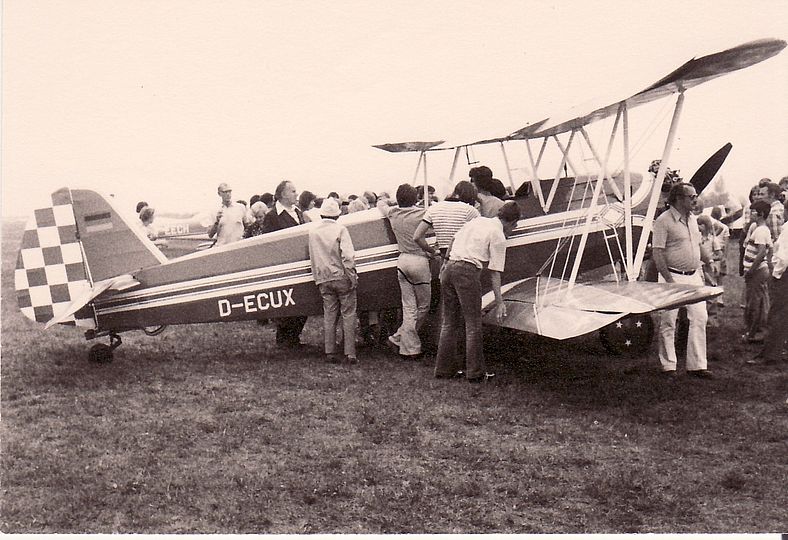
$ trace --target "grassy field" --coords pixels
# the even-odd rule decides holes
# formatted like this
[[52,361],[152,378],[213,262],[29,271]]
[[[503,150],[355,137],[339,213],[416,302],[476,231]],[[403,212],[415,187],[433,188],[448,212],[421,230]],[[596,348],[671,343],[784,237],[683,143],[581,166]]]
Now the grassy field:
[[742,332],[739,277],[729,279],[720,327],[708,330],[714,380],[661,380],[655,351],[643,358],[608,357],[594,337],[563,342],[489,334],[489,367],[498,374],[492,383],[480,385],[432,379],[430,365],[402,361],[383,352],[362,349],[360,366],[323,364],[319,321],[310,320],[303,339],[315,347],[298,357],[287,356],[273,348],[273,329],[250,323],[172,327],[158,337],[127,333],[111,365],[87,362],[88,345],[79,330],[60,326],[46,331],[18,314],[13,289],[13,272],[22,224],[5,222],[2,233],[2,356],[0,530],[6,533],[484,533],[785,532],[788,503],[788,381],[784,367],[757,367],[744,364],[754,351],[737,340]]

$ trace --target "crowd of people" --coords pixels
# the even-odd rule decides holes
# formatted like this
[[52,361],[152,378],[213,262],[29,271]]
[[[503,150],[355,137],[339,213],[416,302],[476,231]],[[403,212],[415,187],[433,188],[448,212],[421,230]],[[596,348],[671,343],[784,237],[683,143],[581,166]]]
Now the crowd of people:
[[763,343],[762,349],[747,363],[756,364],[774,364],[779,362],[788,334],[788,278],[785,274],[788,257],[788,226],[785,219],[788,206],[788,177],[784,177],[776,184],[766,177],[750,190],[749,206],[745,211],[746,220],[744,225],[740,253],[740,273],[745,279],[745,288],[743,301],[745,332],[741,339],[750,344]]
[[[472,167],[467,181],[460,181],[446,199],[439,202],[431,188],[426,194],[433,203],[425,205],[423,186],[399,185],[394,200],[386,193],[365,192],[342,201],[335,191],[322,198],[309,191],[298,192],[292,181],[280,181],[273,194],[253,195],[248,202],[232,199],[232,187],[222,182],[217,190],[222,203],[207,234],[217,246],[309,222],[320,223],[308,232],[311,269],[323,300],[325,353],[327,362],[357,362],[356,343],[356,290],[358,281],[353,243],[346,227],[336,220],[342,215],[376,207],[389,220],[400,251],[397,267],[403,321],[387,342],[404,359],[421,359],[426,351],[420,332],[438,296],[440,325],[434,372],[436,378],[464,377],[471,382],[480,382],[494,376],[487,371],[482,351],[481,272],[489,271],[495,302],[493,308],[498,321],[507,315],[499,279],[505,263],[506,240],[521,216],[518,204],[506,200],[510,194],[487,166]],[[752,190],[740,244],[739,274],[745,278],[743,341],[764,345],[748,362],[770,364],[780,361],[788,334],[785,267],[788,262],[788,225],[785,220],[788,197],[788,176],[777,184],[763,178]],[[669,190],[664,211],[654,221],[652,244],[654,279],[660,282],[720,286],[728,273],[726,258],[731,235],[718,207],[707,216],[699,211],[695,187],[676,178]],[[689,329],[686,359],[687,374],[700,378],[713,378],[707,366],[706,327],[724,301],[720,298],[686,306]],[[659,359],[663,374],[676,377],[677,363],[675,340],[678,309],[660,311]],[[285,347],[298,347],[306,316],[277,318],[276,343]],[[151,240],[157,238],[151,225],[155,211],[142,201],[137,208],[142,225]],[[435,235],[434,247],[426,240],[429,232]]]
[[[785,268],[788,263],[788,225],[785,220],[788,202],[788,177],[784,177],[778,184],[765,177],[750,190],[749,203],[743,210],[744,222],[739,242],[739,275],[744,278],[744,290],[740,306],[743,310],[743,342],[758,348],[746,362],[750,364],[774,365],[781,360],[788,334]],[[731,235],[720,207],[715,207],[708,216],[697,205],[697,194],[693,186],[678,180],[670,189],[666,203],[667,208],[654,222],[653,257],[659,281],[721,286],[728,273],[727,261]],[[720,297],[706,303],[698,303],[685,306],[689,327],[687,339],[686,369],[692,377],[711,378],[713,374],[707,369],[706,346],[706,326],[715,323],[714,316],[724,302]],[[664,375],[672,377],[676,376],[675,333],[678,310],[667,310],[660,313],[659,357]]]

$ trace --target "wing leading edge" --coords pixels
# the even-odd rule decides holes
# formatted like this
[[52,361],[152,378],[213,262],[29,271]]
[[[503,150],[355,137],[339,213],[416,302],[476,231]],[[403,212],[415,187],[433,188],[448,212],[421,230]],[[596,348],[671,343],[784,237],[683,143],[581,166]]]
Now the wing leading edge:
[[[507,316],[499,326],[520,330],[555,339],[568,339],[595,331],[629,314],[648,313],[659,310],[672,309],[718,296],[724,291],[718,287],[699,287],[691,285],[645,282],[599,282],[577,283],[570,291],[567,281],[556,279],[530,278],[506,285],[502,291],[507,308]],[[492,292],[483,297],[483,307],[490,308],[493,300]],[[498,325],[491,311],[483,319],[486,324]]]

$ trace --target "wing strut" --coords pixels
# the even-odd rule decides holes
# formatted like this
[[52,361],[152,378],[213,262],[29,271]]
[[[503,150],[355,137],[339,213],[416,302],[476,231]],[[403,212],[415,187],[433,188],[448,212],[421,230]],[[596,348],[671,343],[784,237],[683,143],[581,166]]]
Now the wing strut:
[[[604,182],[603,174],[607,167],[607,163],[610,153],[609,147],[604,163],[602,163],[600,171],[595,184],[591,202],[586,215],[586,221],[583,230],[573,266],[570,276],[568,286],[570,290],[574,287],[577,276],[592,222],[595,216],[600,192]],[[619,106],[616,121],[614,124],[610,140],[610,146],[612,147],[620,116],[621,116],[625,106],[623,101]]]
[[[584,127],[580,127],[580,131],[584,138],[598,165],[602,167],[603,163],[595,149],[587,132]],[[608,172],[605,168],[602,172],[604,179],[608,181],[615,196],[620,202],[624,199],[615,181],[608,176]]]
[[[570,137],[565,150],[562,148],[563,156],[556,174],[543,211],[547,213],[557,190],[561,176],[561,173],[567,162],[568,156],[568,152],[571,147],[576,131],[574,128],[571,132]],[[554,140],[558,141],[557,136]]]
[[454,183],[454,178],[460,155],[461,147],[457,147],[455,150],[452,166],[450,171],[449,180],[451,185],[449,189],[453,189]]
[[423,165],[423,176],[424,194],[425,208],[427,208],[431,202],[430,199],[428,187],[427,160],[426,150],[420,150],[419,158],[416,169],[413,179],[413,185],[416,185],[417,178],[420,170],[422,170]]
[[645,252],[646,246],[649,240],[661,188],[667,169],[668,160],[670,156],[678,125],[678,121],[682,111],[684,100],[684,91],[682,88],[677,99],[667,138],[663,152],[662,159],[657,175],[652,186],[652,190],[646,217],[644,221],[637,251],[634,261],[634,266],[632,271],[634,275],[639,275]]
[[503,141],[500,142],[501,149],[507,172],[509,182],[512,192],[513,196],[516,190],[514,185],[508,158],[505,147]]
[[525,141],[529,159],[532,170],[532,175],[531,182],[533,191],[537,195],[540,205],[543,209],[546,208],[545,201],[538,175],[538,167],[543,155],[547,142],[547,138],[544,138],[543,141],[538,158],[535,163],[530,143],[530,140],[526,139]]
[[622,106],[623,126],[624,173],[624,198],[623,202],[624,208],[625,236],[625,267],[627,275],[629,281],[635,281],[638,275],[633,272],[633,242],[632,219],[632,196],[630,166],[629,130],[628,115],[628,108],[625,101]]

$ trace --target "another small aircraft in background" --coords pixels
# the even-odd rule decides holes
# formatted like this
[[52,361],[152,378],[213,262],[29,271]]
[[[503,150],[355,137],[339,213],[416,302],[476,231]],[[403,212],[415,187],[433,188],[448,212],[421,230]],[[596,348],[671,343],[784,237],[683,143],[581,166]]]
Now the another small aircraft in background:
[[169,260],[190,253],[210,248],[214,242],[208,236],[208,231],[215,218],[210,212],[204,211],[186,217],[169,215],[163,213],[156,217],[154,224],[158,238],[167,242],[159,248]]
[[[786,42],[767,38],[690,61],[646,89],[605,106],[568,119],[542,119],[507,136],[444,148],[441,142],[414,142],[380,145],[384,150],[419,152],[417,175],[429,152],[454,150],[453,178],[461,152],[477,145],[499,144],[506,159],[505,143],[524,143],[531,167],[529,196],[516,198],[524,214],[507,242],[507,259],[502,288],[508,314],[500,326],[558,339],[570,338],[605,328],[608,343],[627,351],[649,344],[653,330],[649,313],[711,298],[723,292],[719,288],[645,282],[638,280],[687,89],[725,74],[763,61],[785,49]],[[88,189],[63,188],[52,194],[52,206],[36,210],[24,233],[15,276],[19,307],[27,318],[50,326],[63,323],[87,328],[86,338],[110,337],[109,345],[98,343],[91,348],[90,359],[107,362],[120,342],[119,333],[138,329],[154,335],[167,325],[251,320],[319,314],[323,304],[311,275],[307,240],[310,223],[168,260],[152,242],[114,207],[112,200]],[[383,311],[399,306],[396,269],[397,245],[390,225],[376,208],[342,217],[354,243],[359,274],[358,311]],[[630,171],[629,112],[633,107],[678,93],[657,177],[640,176]],[[547,144],[554,143],[562,154],[561,164],[553,179],[540,179],[539,170]],[[615,120],[605,148],[594,146],[585,126],[615,115]],[[572,156],[572,149],[583,145],[594,158],[597,174],[583,174]],[[698,183],[708,183],[721,165],[720,151],[698,172]],[[611,155],[619,130],[624,163],[621,172],[610,172]],[[531,140],[542,140],[535,158]],[[492,304],[492,293],[485,294],[483,306]],[[573,177],[561,175],[566,166],[573,170]],[[487,316],[486,324],[497,324],[493,316]]]

